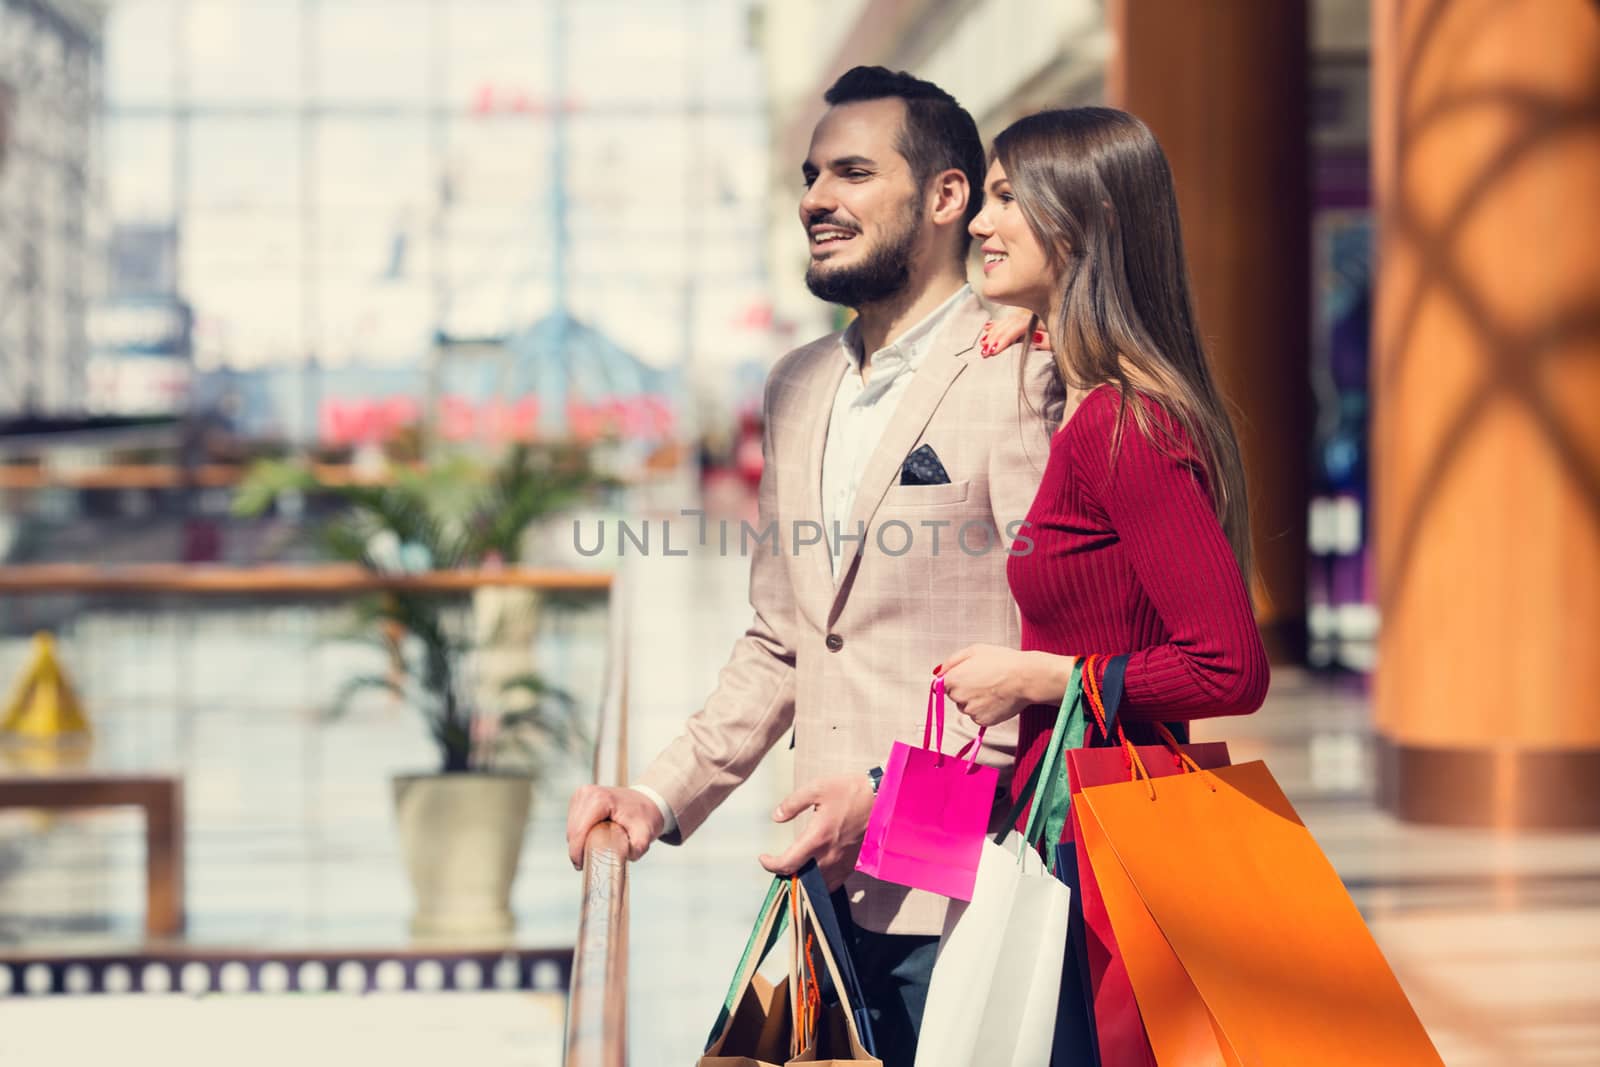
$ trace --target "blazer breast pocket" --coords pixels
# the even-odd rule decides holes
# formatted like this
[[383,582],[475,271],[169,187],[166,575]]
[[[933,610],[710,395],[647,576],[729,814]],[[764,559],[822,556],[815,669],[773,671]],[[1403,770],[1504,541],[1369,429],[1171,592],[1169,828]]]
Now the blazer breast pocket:
[[895,485],[890,487],[883,499],[883,506],[893,508],[936,506],[962,503],[967,499],[970,485],[969,479],[956,482],[928,485]]

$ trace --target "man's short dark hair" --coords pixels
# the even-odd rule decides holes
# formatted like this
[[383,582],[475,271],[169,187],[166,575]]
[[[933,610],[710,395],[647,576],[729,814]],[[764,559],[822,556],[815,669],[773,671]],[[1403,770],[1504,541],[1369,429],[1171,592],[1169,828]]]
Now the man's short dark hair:
[[894,72],[880,66],[858,66],[844,73],[824,94],[824,101],[830,106],[895,97],[905,102],[906,118],[896,146],[907,161],[920,190],[936,175],[948,169],[960,169],[966,176],[971,189],[964,223],[970,223],[982,207],[985,160],[983,145],[974,119],[947,91],[905,72]]

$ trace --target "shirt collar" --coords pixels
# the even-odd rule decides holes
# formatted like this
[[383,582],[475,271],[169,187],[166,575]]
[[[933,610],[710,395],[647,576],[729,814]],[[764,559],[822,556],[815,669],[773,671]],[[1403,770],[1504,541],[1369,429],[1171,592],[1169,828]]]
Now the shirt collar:
[[[952,296],[907,330],[895,341],[872,355],[873,377],[877,377],[880,366],[892,377],[905,370],[916,370],[925,356],[931,339],[948,315],[971,294],[970,285],[963,284]],[[859,371],[863,357],[860,335],[859,321],[853,321],[841,336],[841,346],[844,356],[853,370]]]

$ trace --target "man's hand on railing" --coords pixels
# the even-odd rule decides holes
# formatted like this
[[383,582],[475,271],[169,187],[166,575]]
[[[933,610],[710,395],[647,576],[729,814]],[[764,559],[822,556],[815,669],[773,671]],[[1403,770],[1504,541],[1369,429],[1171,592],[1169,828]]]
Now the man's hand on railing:
[[777,858],[763,853],[758,859],[762,866],[773,874],[792,875],[809,859],[815,858],[830,890],[839,887],[853,869],[873,806],[874,796],[871,782],[866,774],[837,776],[818,780],[793,792],[780,803],[773,817],[776,822],[788,822],[808,809],[812,814],[809,823],[790,848]]
[[642,793],[630,788],[586,785],[577,790],[570,801],[567,829],[569,856],[575,869],[582,870],[586,840],[591,829],[602,821],[609,820],[619,825],[626,834],[629,842],[629,859],[635,861],[641,858],[664,830],[663,816],[655,802]]

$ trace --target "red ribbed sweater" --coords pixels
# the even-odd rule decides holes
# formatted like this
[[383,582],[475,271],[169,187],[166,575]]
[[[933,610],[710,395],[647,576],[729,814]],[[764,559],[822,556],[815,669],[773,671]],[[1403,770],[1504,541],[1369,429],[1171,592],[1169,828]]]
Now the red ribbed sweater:
[[[1171,431],[1179,447],[1150,442],[1129,410],[1114,458],[1111,450],[1121,402],[1114,386],[1093,389],[1052,441],[1050,456],[1023,533],[1035,542],[1030,553],[1019,540],[1008,563],[1008,582],[1022,613],[1021,648],[1074,656],[1130,653],[1119,719],[1136,742],[1152,742],[1151,723],[1253,712],[1264,701],[1270,672],[1241,573],[1216,515],[1202,464],[1181,426],[1152,401],[1145,402],[1153,418]],[[1013,789],[1017,792],[1044,753],[1058,708],[1040,705],[1023,711]]]

